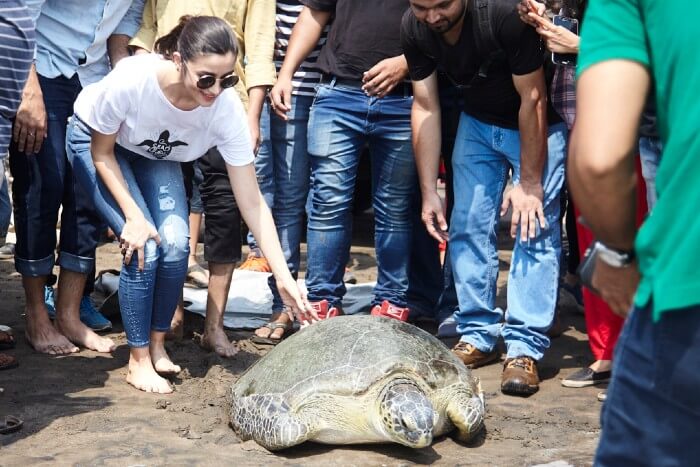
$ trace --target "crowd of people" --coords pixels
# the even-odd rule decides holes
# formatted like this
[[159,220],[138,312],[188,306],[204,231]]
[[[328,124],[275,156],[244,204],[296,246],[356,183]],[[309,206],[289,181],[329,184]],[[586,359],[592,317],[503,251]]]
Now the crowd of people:
[[[173,390],[164,375],[180,371],[163,346],[167,333],[182,333],[184,282],[209,288],[202,347],[231,358],[237,349],[223,331],[223,316],[235,266],[241,259],[241,217],[245,222],[250,253],[241,268],[270,272],[271,321],[255,331],[253,338],[276,344],[289,334],[296,320],[305,325],[341,315],[350,252],[353,202],[362,152],[369,153],[377,272],[370,314],[405,321],[428,317],[438,322],[438,337],[459,337],[451,352],[472,369],[501,361],[499,339],[505,343],[501,392],[524,397],[539,391],[538,365],[556,333],[559,294],[570,293],[584,307],[593,363],[563,378],[564,387],[581,387],[613,382],[598,398],[606,401],[598,463],[608,465],[652,459],[692,459],[698,448],[672,450],[693,438],[700,407],[691,395],[700,360],[698,276],[693,267],[697,221],[675,213],[696,196],[691,177],[699,160],[693,107],[683,96],[697,87],[695,63],[667,30],[673,9],[645,0],[394,0],[320,0],[134,1],[7,0],[0,7],[0,156],[9,151],[16,246],[5,244],[0,254],[13,259],[25,290],[26,338],[35,351],[55,355],[74,353],[81,347],[108,354],[115,342],[99,333],[112,325],[91,303],[97,244],[108,228],[119,240],[123,257],[118,299],[130,353],[127,382],[146,392],[167,393]],[[508,215],[514,246],[508,277],[507,310],[496,306],[499,218]],[[0,235],[6,234],[10,211],[7,180],[0,188]],[[306,294],[297,287],[302,237],[307,243]],[[441,162],[445,168],[446,202],[436,190]],[[658,410],[664,413],[667,434],[642,425],[659,420]],[[197,262],[196,251],[202,221],[205,268]],[[15,345],[10,330],[1,329],[0,349]],[[0,354],[1,369],[17,365],[12,355]],[[689,21],[682,34],[698,39]],[[447,245],[444,263],[440,262],[440,245]],[[61,213],[59,246],[55,232]]]

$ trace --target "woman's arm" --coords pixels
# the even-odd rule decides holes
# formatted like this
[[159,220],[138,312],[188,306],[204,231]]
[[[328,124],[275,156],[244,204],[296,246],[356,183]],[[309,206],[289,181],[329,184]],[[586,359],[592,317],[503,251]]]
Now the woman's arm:
[[279,242],[276,229],[271,213],[264,200],[257,183],[254,167],[252,163],[242,166],[234,166],[227,164],[227,169],[233,192],[242,216],[255,238],[270,266],[278,286],[279,291],[291,318],[295,315],[302,322],[306,321],[310,322],[319,318],[315,312],[301,296],[297,285],[290,273]]
[[145,267],[144,257],[144,247],[147,240],[152,237],[159,245],[160,238],[154,226],[147,221],[143,213],[132,197],[115,156],[114,149],[117,135],[104,135],[92,129],[91,150],[93,160],[97,173],[118,204],[124,216],[126,221],[121,233],[119,234],[125,263],[129,264],[134,251],[138,251],[138,265],[140,271]]

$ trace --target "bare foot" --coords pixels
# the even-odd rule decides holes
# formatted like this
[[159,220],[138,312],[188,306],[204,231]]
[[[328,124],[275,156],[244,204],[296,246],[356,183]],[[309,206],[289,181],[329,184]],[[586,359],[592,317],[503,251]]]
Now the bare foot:
[[167,340],[175,340],[177,341],[182,340],[184,333],[184,308],[179,304],[172,318],[170,326],[170,330],[166,333],[165,338]]
[[78,319],[71,317],[62,316],[59,312],[55,321],[56,328],[60,332],[69,340],[75,344],[84,346],[88,349],[103,353],[111,353],[116,347],[115,343],[109,338],[100,336],[85,325]]
[[[37,352],[44,353],[51,355],[63,355],[78,352],[79,348],[75,345],[65,336],[59,332],[49,320],[44,310],[42,314],[33,314],[27,313],[28,319],[25,334],[27,340],[30,344]],[[31,320],[29,316],[35,317]]]
[[181,367],[172,362],[165,349],[163,343],[159,343],[152,340],[149,347],[149,350],[152,362],[156,372],[163,374],[175,374],[181,372]]
[[144,359],[140,361],[136,361],[130,358],[126,381],[137,389],[147,392],[165,394],[172,393],[173,389],[167,380],[158,375],[155,370],[150,359]]
[[226,358],[232,357],[238,353],[238,348],[233,344],[235,343],[229,341],[227,336],[222,328],[217,327],[213,329],[205,329],[204,333],[202,336],[200,346],[206,350],[213,351],[220,356]]
[[255,335],[259,337],[275,340],[281,340],[284,335],[291,327],[292,323],[287,314],[283,313],[273,315],[270,322],[254,331]]

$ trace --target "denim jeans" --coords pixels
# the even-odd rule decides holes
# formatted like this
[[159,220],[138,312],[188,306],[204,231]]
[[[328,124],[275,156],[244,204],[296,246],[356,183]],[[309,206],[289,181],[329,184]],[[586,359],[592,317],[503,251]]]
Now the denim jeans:
[[10,201],[8,187],[9,183],[5,175],[4,165],[4,161],[2,157],[0,157],[0,241],[4,241],[8,231],[12,212],[12,206]]
[[546,334],[553,321],[557,297],[561,245],[559,217],[560,205],[560,192],[564,179],[564,167],[567,130],[562,122],[549,128],[547,159],[543,170],[544,210],[547,225],[546,229],[537,228],[536,237],[526,242],[515,240],[508,280],[507,296],[508,308],[503,325],[504,312],[495,306],[499,264],[497,242],[497,233],[500,207],[509,172],[512,167],[514,184],[520,183],[520,131],[487,124],[462,113],[453,155],[453,168],[455,199],[449,234],[451,260],[460,309],[455,315],[461,340],[484,352],[492,351],[500,334],[505,340],[509,357],[527,356],[539,361],[550,342]]
[[[307,150],[307,133],[309,110],[313,100],[312,96],[293,95],[287,122],[270,112],[269,103],[265,103],[261,114],[260,127],[262,143],[255,159],[256,173],[261,192],[272,212],[280,242],[290,272],[296,279],[300,265],[300,245],[305,227],[305,206],[308,195],[310,174],[309,156]],[[275,278],[271,277],[268,282],[273,295],[272,312],[280,312],[283,308],[283,303],[276,286]],[[255,241],[249,232],[248,237],[248,245],[255,246]]]
[[81,88],[77,75],[69,79],[60,76],[51,80],[38,75],[48,119],[48,137],[44,140],[39,153],[28,155],[18,151],[15,144],[10,145],[10,167],[14,179],[12,189],[15,213],[15,227],[17,238],[15,260],[15,266],[20,275],[33,277],[50,275],[55,262],[56,230],[59,209],[62,205],[61,228],[58,263],[62,268],[86,274],[93,270],[95,249],[99,235],[99,222],[91,202],[74,179],[72,169],[67,162],[65,146],[67,121],[73,112],[73,104]]
[[657,169],[659,165],[662,152],[662,144],[660,138],[640,137],[639,142],[639,150],[641,163],[642,173],[646,186],[647,204],[650,212],[656,203],[656,190],[655,185]]
[[411,142],[410,116],[412,96],[394,95],[379,98],[366,96],[361,89],[333,83],[319,86],[310,113],[308,132],[308,151],[311,157],[312,183],[312,207],[309,218],[307,239],[308,245],[308,264],[306,282],[310,301],[328,300],[331,305],[338,306],[346,290],[343,281],[344,269],[349,258],[352,229],[351,210],[360,152],[368,144],[372,165],[372,185],[375,220],[375,243],[378,272],[372,305],[380,304],[384,299],[399,307],[406,307],[407,273],[411,247],[412,203],[417,177]]
[[697,465],[700,454],[698,431],[700,424],[700,402],[697,391],[700,381],[700,305],[664,313],[658,322],[652,322],[651,303],[645,307],[634,309],[628,317],[616,347],[613,362],[613,377],[607,391],[607,397],[601,415],[602,430],[594,466],[630,466],[634,465],[683,466]]
[[[128,344],[132,347],[145,347],[151,342],[149,330],[165,332],[170,329],[170,322],[182,291],[186,273],[189,251],[188,208],[181,168],[179,162],[150,160],[116,145],[115,155],[131,195],[148,221],[157,228],[161,241],[159,246],[152,238],[146,242],[144,256],[145,266],[143,271],[138,271],[138,254],[134,253],[129,265],[124,264],[120,273],[119,296],[120,307]],[[98,213],[119,237],[125,225],[125,218],[120,208],[96,172],[90,150],[91,137],[89,128],[74,116],[68,126],[66,145],[69,159],[79,182],[91,196]]]

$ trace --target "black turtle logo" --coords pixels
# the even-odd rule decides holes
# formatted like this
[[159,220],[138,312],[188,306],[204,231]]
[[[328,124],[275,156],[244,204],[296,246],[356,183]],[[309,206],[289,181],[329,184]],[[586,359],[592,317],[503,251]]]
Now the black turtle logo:
[[157,159],[163,159],[169,156],[173,148],[180,146],[187,146],[187,143],[180,141],[169,141],[170,134],[168,130],[164,130],[159,136],[157,141],[149,140],[145,140],[136,146],[147,146],[147,152],[153,155]]

